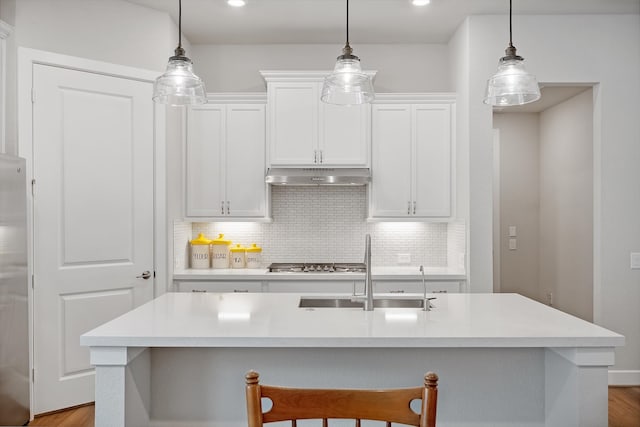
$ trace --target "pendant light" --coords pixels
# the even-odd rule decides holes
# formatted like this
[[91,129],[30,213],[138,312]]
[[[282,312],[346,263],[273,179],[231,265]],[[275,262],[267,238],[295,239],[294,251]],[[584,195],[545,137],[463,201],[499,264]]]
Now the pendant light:
[[540,90],[535,76],[526,71],[524,65],[524,59],[516,54],[516,49],[513,45],[512,40],[512,0],[509,0],[509,32],[510,36],[509,45],[505,51],[506,55],[499,60],[498,71],[488,80],[484,103],[494,106],[509,106],[520,105],[530,103],[538,100],[541,96]]
[[362,72],[359,58],[352,54],[352,49],[349,44],[349,0],[346,0],[347,11],[346,16],[346,43],[342,51],[342,55],[338,56],[337,61],[332,74],[325,78],[321,95],[321,101],[331,104],[344,105],[354,105],[368,103],[373,100],[375,95],[370,76]]
[[181,45],[181,22],[182,0],[179,0],[179,41],[178,46],[175,50],[175,55],[170,58],[165,73],[158,77],[154,83],[153,100],[158,103],[166,104],[176,106],[202,104],[206,103],[206,93],[203,81],[193,73],[191,60],[185,56],[185,51]]

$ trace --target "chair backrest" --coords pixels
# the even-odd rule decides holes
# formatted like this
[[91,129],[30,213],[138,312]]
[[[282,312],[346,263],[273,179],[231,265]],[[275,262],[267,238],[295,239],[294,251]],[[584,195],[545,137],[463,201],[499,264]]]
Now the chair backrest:
[[[424,377],[424,385],[420,387],[379,390],[351,389],[322,389],[292,388],[263,385],[259,384],[259,373],[250,370],[245,376],[246,382],[246,396],[249,427],[259,427],[266,423],[285,421],[291,421],[292,427],[296,427],[296,420],[311,419],[322,419],[322,427],[328,427],[328,419],[354,419],[356,427],[360,426],[360,420],[386,421],[388,427],[395,423],[420,427],[434,427],[436,422],[437,392],[438,375],[429,371]],[[410,407],[411,400],[421,399],[421,413],[417,414]],[[272,400],[272,406],[270,410],[262,412],[262,397]]]

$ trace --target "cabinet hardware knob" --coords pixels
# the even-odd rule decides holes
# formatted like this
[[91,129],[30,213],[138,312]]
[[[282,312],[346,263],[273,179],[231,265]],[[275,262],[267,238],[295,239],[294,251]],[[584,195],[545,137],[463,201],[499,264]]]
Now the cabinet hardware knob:
[[314,150],[314,164],[317,163],[317,150]]
[[324,163],[323,162],[323,150],[318,151],[320,152],[320,164]]
[[227,201],[227,215],[230,215],[230,203],[231,202]]
[[410,215],[411,213],[411,201],[409,201],[408,204],[407,215]]
[[221,214],[224,215],[224,201],[221,201]]
[[414,201],[413,204],[413,213],[415,216],[416,212],[416,201]]

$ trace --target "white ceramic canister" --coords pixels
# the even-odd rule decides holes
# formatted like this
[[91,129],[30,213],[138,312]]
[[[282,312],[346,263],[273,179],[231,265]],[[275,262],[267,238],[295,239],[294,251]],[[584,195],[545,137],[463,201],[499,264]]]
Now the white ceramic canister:
[[220,233],[218,238],[211,240],[211,246],[212,268],[217,269],[224,269],[229,268],[229,247],[232,241],[224,239],[224,234]]
[[261,268],[261,258],[262,248],[256,245],[256,243],[252,243],[250,247],[246,248],[246,267],[253,269]]
[[201,232],[197,238],[190,241],[191,247],[191,268],[196,269],[206,269],[210,268],[210,246],[211,240],[205,238]]
[[230,248],[231,258],[230,265],[231,263],[231,268],[237,269],[241,268],[245,268],[246,264],[246,248],[241,245],[242,244],[238,244]]

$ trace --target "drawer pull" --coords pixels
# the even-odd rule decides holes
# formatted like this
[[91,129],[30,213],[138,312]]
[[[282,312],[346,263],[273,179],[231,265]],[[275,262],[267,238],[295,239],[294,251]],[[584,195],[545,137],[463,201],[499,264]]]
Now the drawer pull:
[[192,292],[195,293],[205,293],[208,291],[206,290],[201,290],[193,289]]
[[233,292],[236,293],[247,293],[250,291],[247,289],[234,289]]
[[396,294],[401,293],[405,293],[405,290],[390,290],[389,293],[393,293]]

